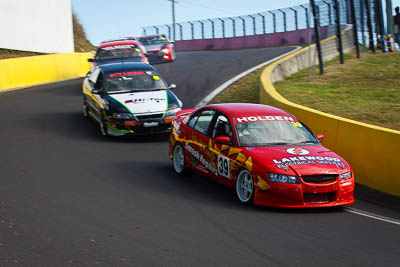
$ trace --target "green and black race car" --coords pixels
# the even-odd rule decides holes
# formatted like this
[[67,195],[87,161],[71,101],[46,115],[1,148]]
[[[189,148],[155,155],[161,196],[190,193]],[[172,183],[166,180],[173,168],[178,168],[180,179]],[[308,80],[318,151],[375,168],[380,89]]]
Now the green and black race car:
[[100,66],[89,72],[83,82],[83,115],[92,118],[99,123],[100,130],[103,135],[120,136],[128,134],[143,134],[169,131],[175,114],[182,109],[182,103],[174,93],[170,89],[176,88],[175,84],[167,85],[155,68],[148,64],[137,62],[122,62],[120,63],[108,64]]

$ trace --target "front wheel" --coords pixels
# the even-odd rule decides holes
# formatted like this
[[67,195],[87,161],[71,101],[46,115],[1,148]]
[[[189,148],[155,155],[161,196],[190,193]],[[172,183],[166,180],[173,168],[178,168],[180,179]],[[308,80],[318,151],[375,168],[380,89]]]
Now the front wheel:
[[108,136],[108,128],[105,118],[104,120],[104,116],[103,115],[99,124],[100,129],[100,133],[104,136]]
[[84,117],[88,117],[89,115],[89,108],[87,103],[85,99],[83,99],[83,103],[82,108],[83,115]]
[[179,174],[184,174],[186,169],[185,162],[185,158],[184,151],[183,147],[179,144],[176,144],[173,151],[173,159],[172,157],[174,171]]
[[254,184],[252,176],[247,170],[242,170],[237,177],[236,184],[236,192],[238,197],[240,201],[247,204],[252,202],[254,194]]

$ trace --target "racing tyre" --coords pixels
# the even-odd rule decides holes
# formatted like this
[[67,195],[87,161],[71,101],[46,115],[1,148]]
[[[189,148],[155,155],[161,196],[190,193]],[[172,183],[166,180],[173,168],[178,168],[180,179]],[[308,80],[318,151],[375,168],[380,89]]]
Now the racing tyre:
[[252,202],[254,195],[254,184],[252,175],[248,171],[244,169],[238,174],[236,182],[236,190],[237,196],[241,202],[248,204],[252,203]]
[[99,125],[100,127],[100,131],[103,136],[108,136],[108,129],[107,125],[103,116],[102,117],[101,121]]
[[173,151],[173,159],[172,157],[174,171],[179,174],[184,174],[186,171],[185,160],[185,156],[183,147],[179,144],[176,144]]
[[89,118],[89,110],[88,105],[85,99],[83,99],[83,103],[82,108],[83,116],[87,118],[88,116]]
[[171,52],[171,61],[175,61],[176,59],[176,53],[174,49],[172,49]]

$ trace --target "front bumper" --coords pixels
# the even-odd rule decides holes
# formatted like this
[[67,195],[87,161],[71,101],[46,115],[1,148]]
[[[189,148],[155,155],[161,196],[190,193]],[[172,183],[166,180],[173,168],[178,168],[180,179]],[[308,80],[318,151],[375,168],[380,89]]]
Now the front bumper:
[[332,182],[315,184],[302,182],[301,184],[289,184],[269,183],[270,188],[264,192],[258,187],[257,187],[254,198],[254,204],[257,205],[275,207],[298,208],[310,208],[329,207],[350,205],[350,204],[354,203],[354,181],[353,177],[348,179],[342,180],[338,179]]
[[106,122],[108,129],[108,134],[118,136],[129,134],[141,135],[155,133],[160,133],[169,132],[171,128],[171,122],[162,117],[158,119],[140,120],[141,121],[128,120],[110,119]]

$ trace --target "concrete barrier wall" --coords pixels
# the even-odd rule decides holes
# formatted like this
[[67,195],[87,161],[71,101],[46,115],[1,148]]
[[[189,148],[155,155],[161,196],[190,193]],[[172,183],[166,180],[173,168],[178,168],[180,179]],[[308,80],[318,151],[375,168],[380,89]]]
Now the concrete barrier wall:
[[[222,50],[244,49],[249,48],[255,48],[288,45],[296,45],[309,43],[309,39],[314,40],[314,29],[304,29],[302,30],[293,31],[256,35],[225,38],[206,39],[184,40],[175,42],[175,47],[176,51]],[[321,34],[322,38],[326,38],[328,33],[328,26],[321,27]]]
[[88,58],[94,56],[90,53],[68,53],[64,54],[60,54],[26,57],[11,59],[0,60],[0,91],[5,90],[36,85],[76,78],[83,76],[90,70],[90,64],[87,60]]
[[[323,145],[338,153],[348,161],[353,168],[355,173],[355,179],[359,183],[389,194],[400,196],[400,175],[397,167],[400,163],[400,157],[397,156],[400,149],[400,131],[393,130],[367,124],[343,118],[322,112],[290,102],[279,94],[274,88],[273,83],[282,79],[302,69],[314,64],[315,60],[309,60],[311,54],[311,58],[315,58],[315,46],[300,50],[268,66],[263,72],[261,76],[261,86],[260,91],[261,103],[276,106],[292,113],[310,127],[314,133],[320,133],[325,135]],[[331,58],[337,55],[335,38],[331,38],[323,42],[324,58]],[[347,31],[344,35],[345,45],[346,49],[352,49],[352,31]]]

